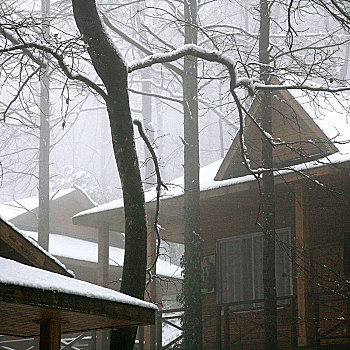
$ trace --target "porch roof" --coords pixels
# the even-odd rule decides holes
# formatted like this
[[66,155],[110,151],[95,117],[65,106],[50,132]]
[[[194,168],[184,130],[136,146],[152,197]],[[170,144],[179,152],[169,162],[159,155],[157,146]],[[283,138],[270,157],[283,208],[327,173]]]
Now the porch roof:
[[157,306],[109,289],[40,269],[22,264],[9,259],[0,258],[0,334],[27,337],[40,335],[40,322],[49,319],[54,319],[61,323],[62,332],[72,332],[106,328],[113,328],[134,325],[153,324]]

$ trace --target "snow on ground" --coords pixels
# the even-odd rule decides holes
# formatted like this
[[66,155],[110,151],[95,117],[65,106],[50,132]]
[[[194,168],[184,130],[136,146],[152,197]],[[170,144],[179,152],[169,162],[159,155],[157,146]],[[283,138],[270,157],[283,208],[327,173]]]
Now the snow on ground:
[[40,290],[45,290],[70,294],[97,299],[100,299],[137,306],[150,309],[157,310],[157,306],[153,304],[137,299],[116,291],[72,278],[44,270],[25,265],[12,260],[0,257],[0,283],[11,285],[21,286],[34,288]]
[[[96,263],[98,262],[98,244],[96,243],[56,234],[50,234],[49,239],[49,250],[52,255],[62,258],[68,258],[82,261],[86,261]],[[181,278],[181,268],[176,265],[160,259],[158,259],[156,267],[157,273],[158,274],[165,277]],[[109,264],[112,266],[123,266],[124,256],[124,249],[113,247],[109,248],[110,259]],[[38,232],[26,231],[21,232],[32,241],[36,241],[38,236]]]

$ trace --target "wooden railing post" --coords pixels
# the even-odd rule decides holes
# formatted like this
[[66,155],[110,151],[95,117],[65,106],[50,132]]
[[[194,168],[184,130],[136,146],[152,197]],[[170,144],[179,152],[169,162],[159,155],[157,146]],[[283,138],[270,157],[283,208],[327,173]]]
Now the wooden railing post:
[[216,324],[216,348],[217,350],[221,350],[222,349],[221,344],[222,344],[221,335],[222,330],[221,329],[221,311],[222,309],[220,305],[217,306]]

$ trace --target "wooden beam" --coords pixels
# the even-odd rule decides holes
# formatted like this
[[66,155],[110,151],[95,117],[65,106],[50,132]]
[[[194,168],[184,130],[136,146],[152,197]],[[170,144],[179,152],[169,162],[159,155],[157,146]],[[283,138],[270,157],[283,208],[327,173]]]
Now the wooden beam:
[[60,348],[61,336],[61,321],[57,319],[53,319],[51,318],[49,319],[44,319],[40,320],[40,341],[39,350],[59,350]]
[[297,284],[296,288],[297,292],[297,308],[299,324],[298,325],[298,346],[308,346],[313,345],[315,332],[314,331],[314,324],[312,308],[312,283],[310,275],[310,232],[308,222],[308,213],[307,202],[307,198],[304,187],[302,183],[298,183],[295,187],[295,218],[296,240],[296,278]]

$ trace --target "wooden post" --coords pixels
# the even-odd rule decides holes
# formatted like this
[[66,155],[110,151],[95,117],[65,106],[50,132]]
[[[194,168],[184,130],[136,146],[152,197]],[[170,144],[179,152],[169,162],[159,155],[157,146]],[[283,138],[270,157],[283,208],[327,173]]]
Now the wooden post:
[[138,349],[140,350],[144,350],[144,326],[139,326],[138,331],[138,343],[139,341]]
[[306,199],[305,192],[302,184],[300,183],[295,186],[295,216],[296,238],[296,267],[297,289],[297,298],[298,318],[299,322],[298,327],[298,346],[309,346],[313,344],[314,332],[314,322],[312,312],[312,288],[309,271],[310,271],[310,234],[307,216]]
[[103,224],[98,231],[98,284],[105,287],[107,286],[109,277],[109,227],[107,224]]
[[39,350],[59,350],[60,348],[61,336],[61,322],[60,320],[49,318],[51,319],[44,319],[40,320],[40,341]]
[[[156,250],[156,246],[157,242],[156,235],[152,227],[150,231],[149,229],[147,240],[147,267],[151,266],[155,258]],[[145,327],[145,346],[145,350],[152,350],[156,349],[156,344],[157,332],[156,327],[157,326],[154,325]],[[158,303],[157,287],[157,283],[156,279],[152,279],[154,280],[149,284],[149,293],[152,303]],[[154,266],[152,270],[152,275],[156,275],[156,266]],[[148,276],[145,277],[148,278]]]
[[[109,227],[107,224],[103,224],[98,231],[98,273],[97,277],[98,285],[105,287],[107,287],[109,279]],[[105,330],[97,330],[96,333],[96,345],[97,349],[104,349],[104,350],[109,348],[108,343],[108,335],[109,331]]]
[[156,321],[157,337],[157,350],[161,350],[163,349],[162,344],[162,322],[163,314],[161,308],[160,308],[156,315],[157,315]]

